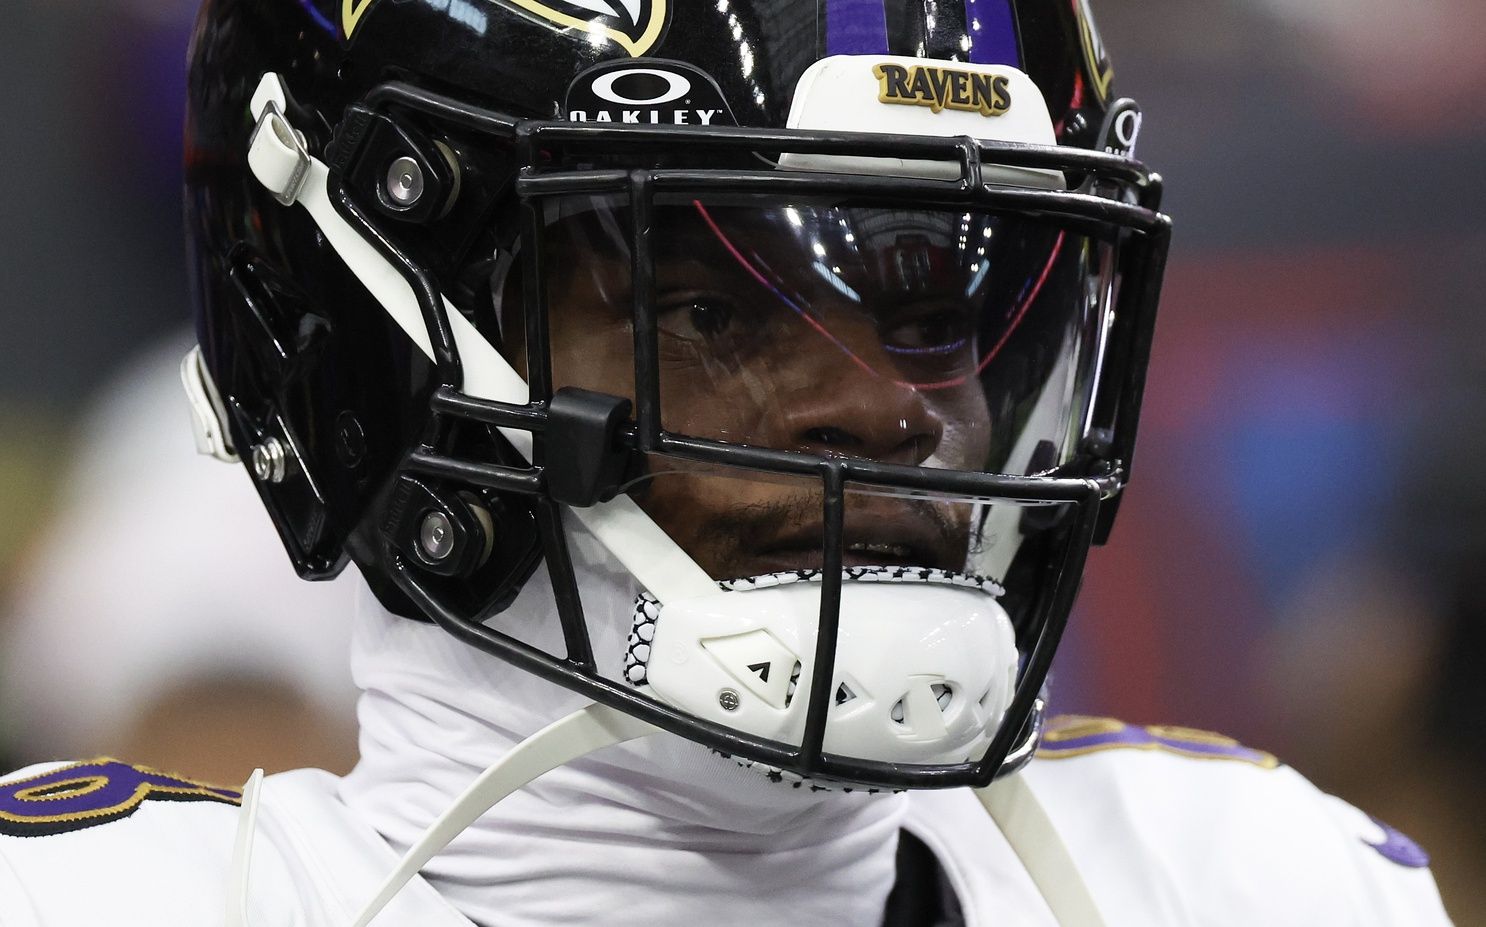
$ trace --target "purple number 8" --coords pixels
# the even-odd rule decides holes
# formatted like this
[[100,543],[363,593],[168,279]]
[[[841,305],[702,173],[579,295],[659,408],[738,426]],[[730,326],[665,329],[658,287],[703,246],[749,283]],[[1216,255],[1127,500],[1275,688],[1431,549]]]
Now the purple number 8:
[[240,804],[240,793],[108,759],[99,759],[53,770],[40,776],[0,784],[0,834],[24,837],[55,835],[108,823],[132,814],[145,800],[206,801]]

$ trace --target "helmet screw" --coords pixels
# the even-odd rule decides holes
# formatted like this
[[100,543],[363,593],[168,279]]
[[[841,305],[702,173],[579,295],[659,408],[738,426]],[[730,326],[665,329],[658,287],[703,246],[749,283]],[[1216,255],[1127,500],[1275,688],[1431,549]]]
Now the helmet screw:
[[444,561],[452,554],[455,544],[453,527],[446,513],[436,510],[428,513],[421,523],[418,540],[421,553],[431,562],[436,563]]
[[276,437],[271,437],[254,446],[251,452],[251,464],[254,475],[261,482],[278,484],[285,479],[288,469],[287,451],[283,443]]
[[366,437],[363,428],[356,415],[349,410],[343,410],[337,417],[335,424],[335,451],[338,459],[343,466],[349,469],[357,468],[364,459],[366,452]]
[[403,156],[393,161],[388,171],[386,181],[386,192],[391,201],[399,206],[412,206],[420,199],[424,191],[425,183],[423,172],[417,161],[411,157]]
[[718,696],[718,703],[725,711],[732,712],[737,710],[740,706],[741,702],[739,694],[733,689],[728,688],[721,690]]

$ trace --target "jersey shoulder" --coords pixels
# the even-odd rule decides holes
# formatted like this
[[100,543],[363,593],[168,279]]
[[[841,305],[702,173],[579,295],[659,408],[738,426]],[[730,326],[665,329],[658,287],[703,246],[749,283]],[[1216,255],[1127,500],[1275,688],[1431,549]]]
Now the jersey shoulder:
[[1428,867],[1429,855],[1405,835],[1318,788],[1274,756],[1218,734],[1183,727],[1130,725],[1113,719],[1067,716],[1050,721],[1036,759],[1027,767],[1027,779],[1081,864],[1086,860],[1110,892],[1148,892],[1166,898],[1176,924],[1266,923],[1271,924],[1441,925],[1449,923]]
[[11,925],[97,923],[165,925],[220,922],[225,910],[225,893],[241,795],[238,790],[106,757],[79,762],[47,763],[0,776],[0,923]]

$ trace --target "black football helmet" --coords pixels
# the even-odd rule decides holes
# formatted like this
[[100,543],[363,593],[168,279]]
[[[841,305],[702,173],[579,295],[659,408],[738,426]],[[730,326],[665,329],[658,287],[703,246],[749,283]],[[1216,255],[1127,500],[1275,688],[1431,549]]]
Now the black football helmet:
[[[983,785],[1029,758],[1040,734],[1043,686],[1091,545],[1105,540],[1127,480],[1169,231],[1157,176],[1132,158],[1141,116],[1134,102],[1111,97],[1112,71],[1084,0],[205,0],[190,50],[186,209],[200,345],[183,367],[204,450],[246,463],[296,569],[307,580],[333,577],[351,559],[387,610],[438,626],[513,665],[776,774],[884,788]],[[596,555],[622,566],[638,596],[624,653],[595,652],[584,571]],[[543,564],[560,618],[564,653],[544,652],[499,619]]]

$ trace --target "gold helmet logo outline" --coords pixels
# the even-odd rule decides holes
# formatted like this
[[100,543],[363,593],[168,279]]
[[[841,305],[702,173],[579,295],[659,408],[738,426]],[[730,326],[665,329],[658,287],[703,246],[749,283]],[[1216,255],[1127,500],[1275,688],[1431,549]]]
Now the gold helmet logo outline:
[[1086,64],[1096,92],[1101,103],[1109,103],[1114,74],[1105,45],[1095,22],[1089,0],[1074,0],[1076,14]]
[[[651,50],[659,40],[667,22],[670,0],[514,0],[503,0],[506,4],[558,28],[578,30],[589,36],[599,36],[620,46],[632,57],[641,57]],[[342,0],[342,25],[347,38],[351,36],[365,13],[376,0]]]

